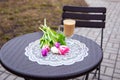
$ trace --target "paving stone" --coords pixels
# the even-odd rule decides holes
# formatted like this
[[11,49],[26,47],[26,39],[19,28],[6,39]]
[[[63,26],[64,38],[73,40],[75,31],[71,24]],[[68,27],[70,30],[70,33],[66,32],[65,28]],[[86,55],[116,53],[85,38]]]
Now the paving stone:
[[[108,37],[106,37],[102,40],[105,42],[109,41],[108,40]],[[110,46],[109,45],[109,47],[110,47]]]
[[75,32],[75,34],[78,33],[79,29],[80,28],[75,28],[74,34]]
[[[118,58],[120,58],[120,54],[118,54]],[[120,53],[120,50],[119,51]]]
[[18,77],[14,80],[26,80],[24,78]]
[[117,39],[110,39],[109,42],[110,42],[113,43],[111,42],[118,44],[120,43],[120,41]]
[[113,80],[120,80],[120,78],[113,78]]
[[106,75],[111,76],[113,75],[113,70],[115,69],[107,67],[105,73]]
[[5,78],[9,76],[9,74],[4,73],[0,75],[0,80],[5,80]]
[[110,59],[115,61],[117,57],[118,56],[114,54],[110,54]]
[[[119,44],[114,43],[113,46],[115,48],[119,48]],[[120,40],[120,39],[119,38],[119,40]]]
[[96,37],[90,36],[88,36],[88,38],[94,41],[96,40]]
[[90,31],[88,35],[86,36],[90,36],[94,37],[98,36],[99,32],[94,33],[96,32],[92,31]]
[[6,80],[13,80],[17,77],[15,75],[11,75],[7,77]]
[[115,69],[115,73],[116,73],[120,74],[120,69]]
[[6,71],[6,69],[2,67],[0,67],[0,71],[4,71],[2,72]]
[[117,61],[120,61],[120,57],[119,58],[118,56]]
[[104,52],[106,53],[107,52],[108,53],[117,54],[117,51],[114,51],[109,49],[105,49]]
[[103,62],[113,64],[115,64],[115,60],[107,59],[105,59],[104,57]]
[[93,74],[89,74],[89,79],[93,79],[94,74],[92,73]]
[[106,66],[101,66],[101,74],[105,74],[104,73],[106,69]]
[[114,32],[110,37],[110,38],[115,39],[116,38],[116,34]]
[[116,62],[116,68],[119,69],[120,69],[120,61],[118,62]]
[[110,48],[112,47],[106,47],[106,50],[108,50],[116,52],[118,51],[118,48],[112,48],[114,47]]
[[78,35],[86,36],[88,33],[90,29],[88,28],[76,28],[79,30],[74,34],[80,34]]
[[[116,38],[120,40],[120,35],[117,35]],[[120,31],[119,30],[119,32],[120,32]]]
[[118,78],[120,79],[120,74],[116,73],[115,74],[114,72],[113,77]]
[[108,63],[102,62],[101,65],[104,66],[112,68],[114,68],[114,65],[110,63]]
[[110,55],[110,53],[104,52],[103,51],[103,56],[105,59],[109,59]]
[[0,71],[0,76],[3,72]]
[[113,43],[110,43],[110,42],[105,46],[108,47],[112,48],[113,47]]
[[110,76],[102,75],[100,77],[101,80],[111,80],[111,77]]

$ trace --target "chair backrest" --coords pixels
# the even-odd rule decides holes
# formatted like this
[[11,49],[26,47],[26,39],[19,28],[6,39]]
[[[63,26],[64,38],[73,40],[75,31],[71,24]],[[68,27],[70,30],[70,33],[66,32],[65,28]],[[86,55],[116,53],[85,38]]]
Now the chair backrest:
[[66,19],[75,19],[76,21],[76,27],[80,27],[91,28],[101,28],[102,29],[101,32],[101,46],[102,48],[103,36],[103,28],[105,28],[106,13],[106,8],[104,7],[85,7],[71,6],[64,6],[63,8],[62,19],[61,23],[63,24],[63,20]]

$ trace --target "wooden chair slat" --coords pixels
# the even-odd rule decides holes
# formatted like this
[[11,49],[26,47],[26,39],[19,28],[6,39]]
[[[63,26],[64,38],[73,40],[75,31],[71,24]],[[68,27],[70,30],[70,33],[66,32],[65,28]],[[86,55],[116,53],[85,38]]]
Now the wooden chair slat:
[[68,18],[75,19],[88,20],[105,20],[105,16],[107,15],[103,14],[84,14],[70,13],[65,13],[65,11],[62,15],[62,18]]
[[102,7],[79,7],[75,6],[77,7],[68,6],[64,6],[63,9],[63,11],[78,12],[93,12],[97,13],[101,12],[106,13],[106,8]]

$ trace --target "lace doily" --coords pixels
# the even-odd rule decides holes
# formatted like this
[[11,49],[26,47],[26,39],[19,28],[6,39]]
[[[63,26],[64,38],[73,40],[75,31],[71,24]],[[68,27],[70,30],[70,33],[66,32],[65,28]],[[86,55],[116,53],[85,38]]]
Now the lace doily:
[[89,50],[84,43],[79,42],[78,40],[70,39],[66,39],[66,41],[67,45],[70,49],[69,53],[68,53],[64,55],[54,54],[51,52],[50,51],[46,57],[43,57],[41,54],[40,43],[39,45],[40,41],[41,40],[37,40],[33,42],[29,43],[29,44],[25,49],[25,54],[29,59],[31,61],[37,62],[38,64],[45,65],[55,66],[66,65],[70,65],[76,62],[81,61],[88,55],[88,50]]

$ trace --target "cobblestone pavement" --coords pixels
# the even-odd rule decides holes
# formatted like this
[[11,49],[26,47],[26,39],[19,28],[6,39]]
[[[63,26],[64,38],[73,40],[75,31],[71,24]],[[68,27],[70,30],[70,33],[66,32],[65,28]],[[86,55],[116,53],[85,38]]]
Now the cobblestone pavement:
[[[86,0],[86,1],[89,5],[90,6],[103,6],[107,8],[107,12],[106,16],[107,14],[106,21],[106,28],[104,30],[104,41],[103,46],[104,52],[104,56],[101,68],[101,80],[120,80],[120,17],[119,19],[120,15],[120,0]],[[82,35],[87,37],[90,38],[98,43],[100,42],[100,30],[96,29],[88,29],[80,28],[76,28],[75,31],[76,34]],[[12,74],[4,69],[0,64],[0,80],[24,80],[24,79]],[[98,80],[96,79],[92,79],[92,74],[90,74],[89,80]],[[77,77],[79,78],[71,79],[69,80],[81,80],[81,77]]]

